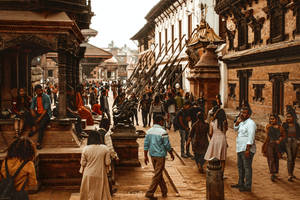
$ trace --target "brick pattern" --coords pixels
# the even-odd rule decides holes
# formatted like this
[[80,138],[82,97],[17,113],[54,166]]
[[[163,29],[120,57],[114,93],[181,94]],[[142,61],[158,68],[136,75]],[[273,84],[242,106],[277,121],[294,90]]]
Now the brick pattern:
[[[239,80],[237,76],[237,70],[252,69],[253,71],[252,75],[249,80],[249,97],[248,97],[250,105],[253,111],[263,116],[272,112],[272,97],[273,89],[272,82],[269,81],[269,73],[274,73],[289,72],[289,76],[288,80],[284,84],[284,105],[291,104],[291,106],[296,99],[296,92],[294,89],[293,84],[300,84],[300,63],[292,63],[288,64],[283,64],[264,66],[256,66],[244,68],[243,67],[236,69],[228,69],[228,83],[236,83],[235,93],[236,97],[234,98],[228,97],[228,107],[234,109],[238,107],[239,103]],[[268,41],[270,37],[270,19],[268,19],[267,14],[263,9],[263,8],[267,7],[267,0],[262,0],[257,3],[253,2],[250,7],[247,3],[245,9],[242,10],[243,13],[248,10],[253,9],[253,16],[257,19],[263,17],[266,19],[261,30],[262,43],[249,47],[254,49],[254,48],[266,46]],[[285,33],[286,37],[285,40],[294,40],[295,38],[293,32],[296,28],[296,15],[293,15],[293,11],[290,9],[286,9],[285,18]],[[257,101],[253,100],[255,93],[253,86],[253,84],[265,84],[262,93],[263,98],[264,96],[264,101]],[[254,34],[252,29],[249,25],[248,30],[248,43],[252,44],[254,40]],[[238,31],[236,30],[234,42],[234,48],[237,49],[238,45]],[[227,21],[234,21],[234,15],[227,17]],[[227,53],[234,54],[234,51],[228,52],[229,42],[227,37]],[[300,109],[297,108],[296,112],[300,114]]]

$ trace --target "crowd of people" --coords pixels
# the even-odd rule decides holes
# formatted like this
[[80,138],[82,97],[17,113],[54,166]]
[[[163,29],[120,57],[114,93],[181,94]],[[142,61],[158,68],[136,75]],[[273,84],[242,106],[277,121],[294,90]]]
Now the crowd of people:
[[[88,137],[87,144],[82,154],[80,171],[83,175],[80,193],[82,199],[110,199],[113,193],[111,177],[111,163],[118,159],[113,147],[109,132],[111,121],[110,110],[108,98],[109,90],[113,92],[114,102],[111,107],[124,105],[124,101],[130,101],[132,106],[130,116],[132,123],[139,126],[138,113],[141,112],[143,127],[150,127],[153,118],[153,125],[147,132],[144,142],[144,152],[145,164],[149,162],[148,154],[150,155],[154,169],[154,175],[150,186],[145,196],[153,199],[156,188],[160,186],[163,197],[167,196],[168,191],[162,174],[164,169],[167,152],[174,159],[173,150],[170,143],[167,131],[172,128],[180,134],[180,157],[194,159],[200,173],[204,173],[204,163],[214,158],[219,159],[224,173],[228,146],[226,136],[229,127],[226,114],[219,95],[211,102],[207,102],[202,92],[197,100],[190,92],[184,92],[177,83],[174,89],[170,86],[157,92],[152,87],[146,87],[145,91],[139,96],[132,92],[127,99],[122,84],[115,82],[110,85],[97,82],[92,82],[88,84],[80,85],[75,89],[67,84],[67,117],[76,118],[75,129],[79,138]],[[2,165],[0,178],[4,178],[18,171],[15,183],[18,191],[24,190],[24,177],[28,177],[28,185],[36,185],[36,177],[33,164],[36,148],[41,150],[44,131],[52,115],[57,116],[57,109],[51,110],[51,104],[58,105],[59,91],[49,96],[47,90],[40,85],[36,85],[34,89],[36,95],[32,99],[27,95],[24,89],[12,90],[12,111],[15,116],[14,126],[16,133],[16,140],[10,145],[6,159]],[[284,123],[276,114],[270,114],[268,124],[265,129],[266,139],[261,150],[268,163],[271,181],[276,181],[279,170],[279,162],[285,152],[287,156],[288,181],[292,182],[295,177],[294,172],[296,156],[300,141],[300,127],[297,121],[297,116],[292,106],[287,106]],[[240,109],[240,113],[235,120],[233,129],[237,132],[236,141],[237,167],[239,176],[238,183],[231,186],[242,192],[250,192],[252,185],[252,163],[256,150],[255,140],[256,128],[256,123],[251,117],[252,112],[249,105],[243,105]],[[86,119],[87,125],[94,125],[94,117],[99,115],[103,116],[100,125],[101,130],[86,134],[82,129],[82,119]],[[28,137],[21,137],[26,124],[30,129],[29,138],[38,132],[38,139],[35,146]],[[211,103],[210,111],[206,106]]]
[[[152,128],[147,131],[144,147],[145,153],[145,163],[147,164],[149,159],[146,154],[150,154],[155,172],[151,185],[145,196],[152,199],[156,186],[161,185],[162,196],[166,196],[166,191],[162,174],[164,165],[155,165],[157,157],[164,158],[171,147],[168,140],[168,135],[165,130],[169,130],[172,124],[175,130],[178,130],[180,137],[180,143],[181,157],[185,158],[189,157],[195,161],[200,173],[204,173],[203,167],[205,162],[215,158],[219,159],[221,163],[223,174],[224,174],[227,151],[228,146],[226,136],[228,125],[227,117],[224,109],[222,109],[220,95],[216,95],[216,99],[211,102],[211,107],[206,117],[205,103],[205,99],[202,92],[199,99],[194,99],[192,94],[187,93],[183,96],[174,89],[169,89],[165,92],[157,93],[152,99],[151,89],[144,93],[140,102],[140,107],[142,110],[143,123],[144,127],[149,126],[151,122],[151,116],[153,116],[154,124]],[[300,127],[297,121],[297,116],[292,106],[287,106],[284,123],[283,124],[277,114],[270,114],[269,123],[266,127],[266,139],[261,150],[263,155],[267,157],[271,181],[276,181],[279,168],[279,161],[285,152],[287,156],[287,166],[288,176],[287,180],[292,182],[296,178],[294,174],[295,161],[300,142]],[[233,188],[237,188],[241,192],[251,192],[252,184],[252,163],[256,150],[255,137],[257,128],[256,123],[251,117],[252,111],[248,104],[243,104],[240,109],[240,113],[236,118],[233,129],[237,132],[236,141],[237,167],[239,176],[238,183],[231,186]],[[192,144],[193,156],[190,151],[190,144]],[[165,149],[165,151],[161,151],[160,148]],[[164,153],[160,155],[158,152]],[[224,179],[228,177],[223,176]]]

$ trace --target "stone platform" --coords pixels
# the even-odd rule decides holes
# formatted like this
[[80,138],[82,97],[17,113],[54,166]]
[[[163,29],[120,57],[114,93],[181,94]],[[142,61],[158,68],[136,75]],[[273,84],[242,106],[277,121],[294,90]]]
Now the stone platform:
[[138,158],[138,154],[139,144],[137,143],[137,139],[141,137],[136,133],[136,129],[133,127],[117,127],[119,128],[114,128],[111,130],[113,133],[111,136],[115,150],[117,153],[120,160],[118,164],[116,165],[121,166],[140,166],[140,163]]
[[[79,172],[82,147],[81,142],[77,137],[73,129],[75,119],[51,119],[50,123],[45,131],[41,150],[37,150],[37,156],[35,162],[38,180],[40,185],[45,186],[49,186],[57,188],[61,187],[64,188],[73,188],[78,189],[81,182],[81,175]],[[0,164],[6,155],[5,151],[14,139],[15,132],[13,125],[13,119],[0,121],[0,150],[2,153],[0,156]],[[38,133],[31,137],[34,143],[37,141]],[[28,136],[30,130],[26,129],[23,134],[24,136]]]

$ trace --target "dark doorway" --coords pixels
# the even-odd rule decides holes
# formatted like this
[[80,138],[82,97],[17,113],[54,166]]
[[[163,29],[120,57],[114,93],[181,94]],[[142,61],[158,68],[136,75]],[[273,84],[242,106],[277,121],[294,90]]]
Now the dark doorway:
[[273,113],[283,115],[284,113],[284,82],[288,79],[289,73],[287,72],[283,72],[285,73],[269,73],[269,79],[272,83],[273,87],[272,92],[272,111]]
[[245,70],[238,70],[237,72],[237,76],[239,79],[239,105],[238,109],[240,109],[241,108],[243,104],[248,105],[249,105],[248,99],[249,89],[249,77],[251,77],[252,73],[252,69],[249,69]]

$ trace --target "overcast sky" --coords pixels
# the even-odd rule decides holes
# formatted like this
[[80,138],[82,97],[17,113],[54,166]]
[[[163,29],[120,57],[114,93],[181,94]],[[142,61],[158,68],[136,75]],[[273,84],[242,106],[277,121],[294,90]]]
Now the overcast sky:
[[125,44],[132,48],[137,48],[137,46],[129,39],[133,36],[143,27],[146,22],[145,17],[147,13],[151,10],[151,8],[159,2],[159,0],[92,0],[92,10],[96,15],[92,18],[92,22],[90,28],[94,29],[98,31],[98,35],[94,38],[90,38],[90,43],[99,47],[107,47],[109,43],[113,40],[117,47],[121,47]]

